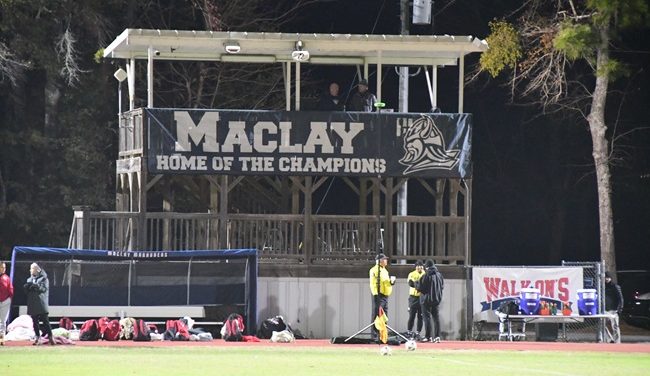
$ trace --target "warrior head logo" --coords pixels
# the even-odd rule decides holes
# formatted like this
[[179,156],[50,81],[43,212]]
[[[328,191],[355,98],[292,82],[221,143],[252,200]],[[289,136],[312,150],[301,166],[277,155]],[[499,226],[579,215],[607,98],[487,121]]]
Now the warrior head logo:
[[445,142],[442,134],[435,124],[432,118],[424,116],[413,122],[403,137],[405,154],[399,162],[404,165],[408,166],[403,173],[407,174],[432,169],[444,169],[451,170],[458,162],[459,150],[445,149]]

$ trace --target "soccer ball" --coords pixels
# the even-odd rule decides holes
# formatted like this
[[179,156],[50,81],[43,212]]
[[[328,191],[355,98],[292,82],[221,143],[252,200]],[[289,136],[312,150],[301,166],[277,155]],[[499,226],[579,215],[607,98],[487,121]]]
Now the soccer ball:
[[380,348],[380,354],[384,356],[388,356],[392,355],[392,354],[391,350],[389,346],[385,345]]
[[407,351],[415,351],[417,347],[417,343],[413,340],[409,340],[405,342],[405,347]]

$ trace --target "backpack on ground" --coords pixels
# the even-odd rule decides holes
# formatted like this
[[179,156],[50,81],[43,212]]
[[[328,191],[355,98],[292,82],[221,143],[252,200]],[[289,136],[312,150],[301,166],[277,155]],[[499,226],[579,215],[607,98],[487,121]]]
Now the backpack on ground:
[[125,317],[120,320],[119,321],[121,327],[120,338],[121,339],[129,340],[132,339],[136,320],[133,318],[129,317]]
[[245,327],[243,321],[243,317],[236,313],[231,313],[228,317],[224,324],[224,326],[222,329],[222,338],[226,341],[232,342],[236,342],[241,341],[244,331]]
[[145,321],[141,319],[136,319],[133,328],[133,341],[151,341],[150,332],[150,328],[145,322]]
[[164,334],[164,340],[181,341],[189,341],[190,334],[186,324],[180,320],[166,320],[166,330]]
[[59,321],[59,327],[64,329],[69,330],[76,329],[76,326],[72,320],[68,317],[61,317]]
[[100,334],[100,338],[103,338],[104,334],[105,331],[109,324],[110,320],[108,317],[105,316],[98,319],[97,318],[97,322]]
[[92,319],[84,322],[80,330],[79,339],[81,341],[96,341],[100,339],[100,333],[98,323],[96,319]]
[[113,319],[108,322],[104,328],[102,338],[107,341],[116,341],[120,338],[121,326],[118,319]]
[[259,330],[257,336],[262,339],[271,339],[274,331],[279,332],[288,329],[287,325],[284,321],[283,317],[278,315],[274,317],[266,319],[262,322]]

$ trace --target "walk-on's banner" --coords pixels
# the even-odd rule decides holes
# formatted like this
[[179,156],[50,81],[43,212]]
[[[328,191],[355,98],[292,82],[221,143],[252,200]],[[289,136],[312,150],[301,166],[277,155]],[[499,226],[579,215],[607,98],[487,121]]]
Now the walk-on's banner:
[[149,172],[156,174],[192,174],[281,175],[330,175],[379,177],[383,176],[430,177],[471,177],[471,114],[369,113],[347,112],[316,112],[162,109],[145,109],[145,123],[147,127],[147,163]]
[[577,310],[577,290],[583,288],[583,269],[579,267],[545,268],[489,267],[474,267],[472,271],[473,275],[473,309],[474,321],[497,321],[494,312],[503,302],[520,297],[521,289],[532,287],[540,290],[540,298],[545,301],[558,303],[570,303],[574,310]]

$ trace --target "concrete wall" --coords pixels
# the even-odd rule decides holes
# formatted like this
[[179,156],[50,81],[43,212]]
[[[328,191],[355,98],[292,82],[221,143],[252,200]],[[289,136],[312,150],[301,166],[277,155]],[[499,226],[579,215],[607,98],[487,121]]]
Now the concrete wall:
[[[310,278],[288,277],[258,277],[258,324],[264,319],[281,314],[294,329],[299,329],[302,334],[309,338],[329,338],[339,336],[349,336],[371,323],[371,297],[367,278]],[[442,339],[460,339],[464,336],[466,287],[464,280],[446,279],[443,300],[440,309]],[[408,318],[408,286],[405,278],[396,282],[388,303],[389,326],[400,332],[405,332]]]

